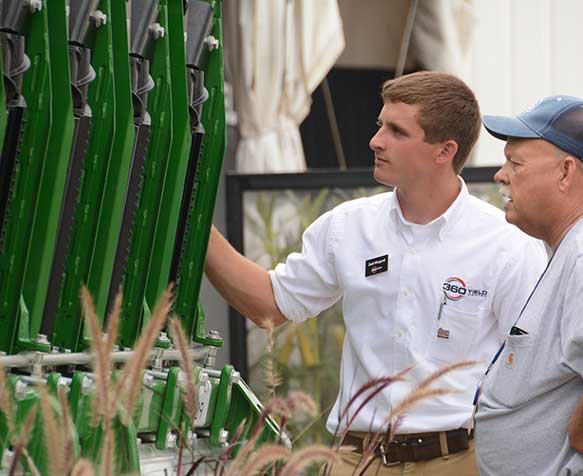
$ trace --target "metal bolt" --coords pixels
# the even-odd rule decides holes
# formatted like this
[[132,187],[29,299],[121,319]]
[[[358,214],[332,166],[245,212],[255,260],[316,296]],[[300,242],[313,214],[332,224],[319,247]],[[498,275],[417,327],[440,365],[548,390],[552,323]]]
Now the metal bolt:
[[226,446],[228,443],[229,432],[227,430],[223,429],[221,429],[219,433],[218,442],[221,445]]
[[42,0],[27,0],[27,3],[31,13],[34,13],[42,10]]
[[210,35],[206,37],[204,41],[210,51],[217,49],[219,46],[219,40],[215,37],[212,35]]
[[208,355],[207,355],[204,361],[204,366],[208,368],[214,368],[216,362],[216,358],[214,354],[210,354]]
[[155,40],[157,40],[164,37],[165,35],[165,29],[159,23],[155,23],[150,26],[149,30]]
[[147,387],[152,387],[154,382],[154,376],[146,372],[145,371],[143,378],[143,385]]
[[187,445],[191,448],[193,448],[197,441],[197,435],[196,433],[192,431],[188,431],[187,436]]
[[240,373],[237,371],[233,371],[230,376],[230,382],[232,385],[236,385],[240,382],[241,378]]
[[218,331],[214,330],[207,331],[206,338],[210,339],[219,340],[223,339],[221,337],[221,336]]
[[14,389],[15,399],[18,400],[22,400],[26,396],[26,392],[28,387],[27,383],[23,382],[22,380],[18,380],[15,385],[15,391]]
[[102,11],[98,10],[96,10],[90,17],[90,19],[93,23],[96,28],[98,28],[106,24],[107,22],[107,15],[105,15]]
[[34,343],[42,345],[50,345],[46,335],[42,334],[39,333],[33,340]]
[[199,383],[201,387],[204,387],[209,381],[209,377],[208,373],[204,372],[201,372],[199,375]]
[[168,449],[177,447],[176,446],[177,437],[176,435],[172,433],[168,433],[166,437],[166,448]]
[[93,387],[93,383],[94,383],[92,378],[86,375],[84,375],[81,382],[81,394],[83,395],[87,395],[91,391]]
[[159,340],[165,342],[170,342],[170,338],[169,340],[168,335],[166,332],[160,332],[158,339]]

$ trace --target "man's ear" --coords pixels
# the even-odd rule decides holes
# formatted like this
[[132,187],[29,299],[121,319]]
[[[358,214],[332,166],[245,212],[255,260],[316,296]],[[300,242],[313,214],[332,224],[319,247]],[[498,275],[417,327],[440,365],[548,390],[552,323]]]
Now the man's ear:
[[452,139],[448,139],[440,144],[439,152],[436,158],[436,163],[440,165],[447,163],[451,163],[457,152],[459,147],[456,141]]
[[566,191],[573,186],[574,182],[583,171],[579,169],[583,166],[578,159],[570,155],[566,155],[562,160],[560,166],[560,176],[559,189],[562,191]]

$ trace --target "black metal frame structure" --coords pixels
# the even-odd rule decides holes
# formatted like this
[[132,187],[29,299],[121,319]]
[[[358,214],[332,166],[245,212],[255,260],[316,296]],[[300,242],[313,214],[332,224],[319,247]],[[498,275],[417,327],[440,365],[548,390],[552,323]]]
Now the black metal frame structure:
[[[227,207],[226,205],[227,223],[226,235],[229,241],[239,252],[244,253],[243,244],[243,217],[244,193],[250,191],[303,190],[315,190],[323,188],[344,188],[375,187],[379,185],[373,177],[373,168],[355,168],[344,171],[320,169],[302,173],[264,174],[247,174],[227,173],[226,179]],[[245,318],[233,308],[229,308],[230,358],[231,363],[240,371],[243,378],[248,379],[247,345],[246,334],[247,334]],[[461,174],[466,183],[491,183],[498,167],[466,167]]]

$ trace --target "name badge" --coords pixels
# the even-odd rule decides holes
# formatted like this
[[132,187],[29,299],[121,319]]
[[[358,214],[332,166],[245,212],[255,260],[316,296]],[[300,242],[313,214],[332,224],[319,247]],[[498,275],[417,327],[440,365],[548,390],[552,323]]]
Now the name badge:
[[387,253],[387,255],[381,256],[367,260],[366,259],[365,266],[365,277],[372,276],[384,272],[388,271],[388,261],[389,257]]

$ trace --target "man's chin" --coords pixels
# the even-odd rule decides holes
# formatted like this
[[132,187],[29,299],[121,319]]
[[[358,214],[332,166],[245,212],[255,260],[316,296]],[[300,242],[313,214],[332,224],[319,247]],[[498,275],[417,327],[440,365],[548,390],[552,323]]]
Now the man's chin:
[[395,181],[385,173],[384,173],[376,167],[374,168],[373,175],[374,179],[379,183],[386,186],[395,186],[397,185],[393,182]]
[[512,210],[507,210],[505,214],[505,218],[507,222],[513,225],[514,225],[522,231],[526,233],[528,233],[528,232],[525,228],[523,219],[522,221],[521,221],[519,216]]

